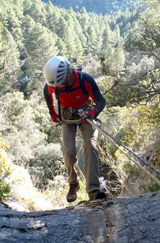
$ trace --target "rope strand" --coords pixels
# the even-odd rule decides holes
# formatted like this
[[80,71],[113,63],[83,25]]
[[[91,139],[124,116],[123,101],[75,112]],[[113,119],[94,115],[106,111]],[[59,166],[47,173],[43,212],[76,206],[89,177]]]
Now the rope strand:
[[[104,129],[100,127],[102,126],[98,126],[95,122],[90,120],[91,119],[87,119],[87,123],[88,122],[99,130],[102,134],[106,136],[106,135],[113,140],[116,146],[117,146],[118,143],[120,145],[124,148],[139,160],[149,167],[158,174],[160,175],[160,171],[159,171],[151,165],[146,161],[137,155],[131,150],[128,148],[122,143],[110,134],[104,130]],[[148,171],[139,163],[131,158],[124,150],[119,147],[118,147],[121,151],[135,163],[153,179],[160,185],[160,181],[153,175]]]

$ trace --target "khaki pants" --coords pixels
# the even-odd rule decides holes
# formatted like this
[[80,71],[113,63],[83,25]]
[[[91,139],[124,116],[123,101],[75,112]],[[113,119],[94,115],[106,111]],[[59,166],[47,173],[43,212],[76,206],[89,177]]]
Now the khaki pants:
[[[83,139],[84,153],[84,172],[86,180],[86,188],[87,192],[91,192],[91,191],[99,189],[100,184],[99,183],[99,159],[98,155],[97,146],[98,130],[94,128],[93,127],[92,125],[83,123],[80,126],[80,131]],[[63,124],[62,127],[62,148],[64,160],[68,175],[68,178],[69,184],[73,184],[77,182],[77,175],[74,166],[75,165],[77,161],[76,152],[76,136],[77,126],[72,124]]]

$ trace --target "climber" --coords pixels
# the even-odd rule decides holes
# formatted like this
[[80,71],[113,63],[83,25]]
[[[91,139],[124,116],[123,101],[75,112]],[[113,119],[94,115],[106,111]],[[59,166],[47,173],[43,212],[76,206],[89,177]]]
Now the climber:
[[[89,75],[72,67],[68,60],[60,56],[53,56],[46,64],[44,68],[44,75],[46,82],[44,89],[44,96],[53,122],[57,123],[61,123],[62,139],[62,148],[63,156],[68,176],[69,187],[69,191],[67,194],[67,201],[72,202],[76,200],[77,196],[77,192],[79,189],[79,184],[75,167],[77,161],[75,140],[77,128],[78,126],[82,135],[84,150],[84,173],[86,180],[86,188],[90,200],[107,198],[105,192],[100,190],[99,173],[99,160],[97,146],[98,130],[91,125],[86,120],[86,118],[93,120],[95,119],[105,106],[105,100],[93,78]],[[53,93],[55,94],[59,104],[58,106],[59,114],[56,111],[54,104]],[[85,116],[80,116],[78,112],[81,109],[85,110]],[[90,105],[93,100],[94,104],[94,107]]]

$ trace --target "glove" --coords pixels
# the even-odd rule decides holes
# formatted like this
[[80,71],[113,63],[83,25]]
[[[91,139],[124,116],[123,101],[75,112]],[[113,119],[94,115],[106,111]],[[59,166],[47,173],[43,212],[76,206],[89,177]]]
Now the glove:
[[49,115],[51,116],[53,122],[56,123],[60,123],[60,120],[59,115],[55,112]]
[[82,115],[82,120],[85,124],[89,124],[88,123],[86,120],[86,119],[90,119],[91,120],[95,119],[98,113],[99,112],[95,109],[94,109],[90,111],[83,116]]

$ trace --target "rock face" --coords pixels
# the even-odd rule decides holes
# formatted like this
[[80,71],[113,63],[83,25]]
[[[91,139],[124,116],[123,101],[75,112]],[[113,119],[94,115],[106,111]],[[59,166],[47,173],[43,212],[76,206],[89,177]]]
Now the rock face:
[[23,213],[4,208],[1,208],[0,213],[0,242],[8,243],[12,242],[21,243],[33,242],[44,243],[80,243],[87,242],[102,243],[107,242],[106,235],[105,219],[105,215],[103,211],[97,209],[78,207],[73,208],[68,208],[59,210],[47,211]]
[[139,242],[143,243],[160,242],[160,191],[152,193],[149,193],[130,198],[119,198],[108,201],[103,201],[99,200],[90,202],[85,202],[75,206],[58,210],[34,212],[21,212],[6,208],[3,204],[0,207],[0,242],[7,243],[13,242],[20,243],[34,242],[43,243],[122,243],[139,243]]
[[108,242],[115,243],[145,243],[160,242],[160,191],[157,192],[145,194],[131,198],[124,199],[116,199],[111,202],[111,206],[109,208],[109,203],[105,210],[106,214],[107,224],[107,231],[109,236],[108,238]]

